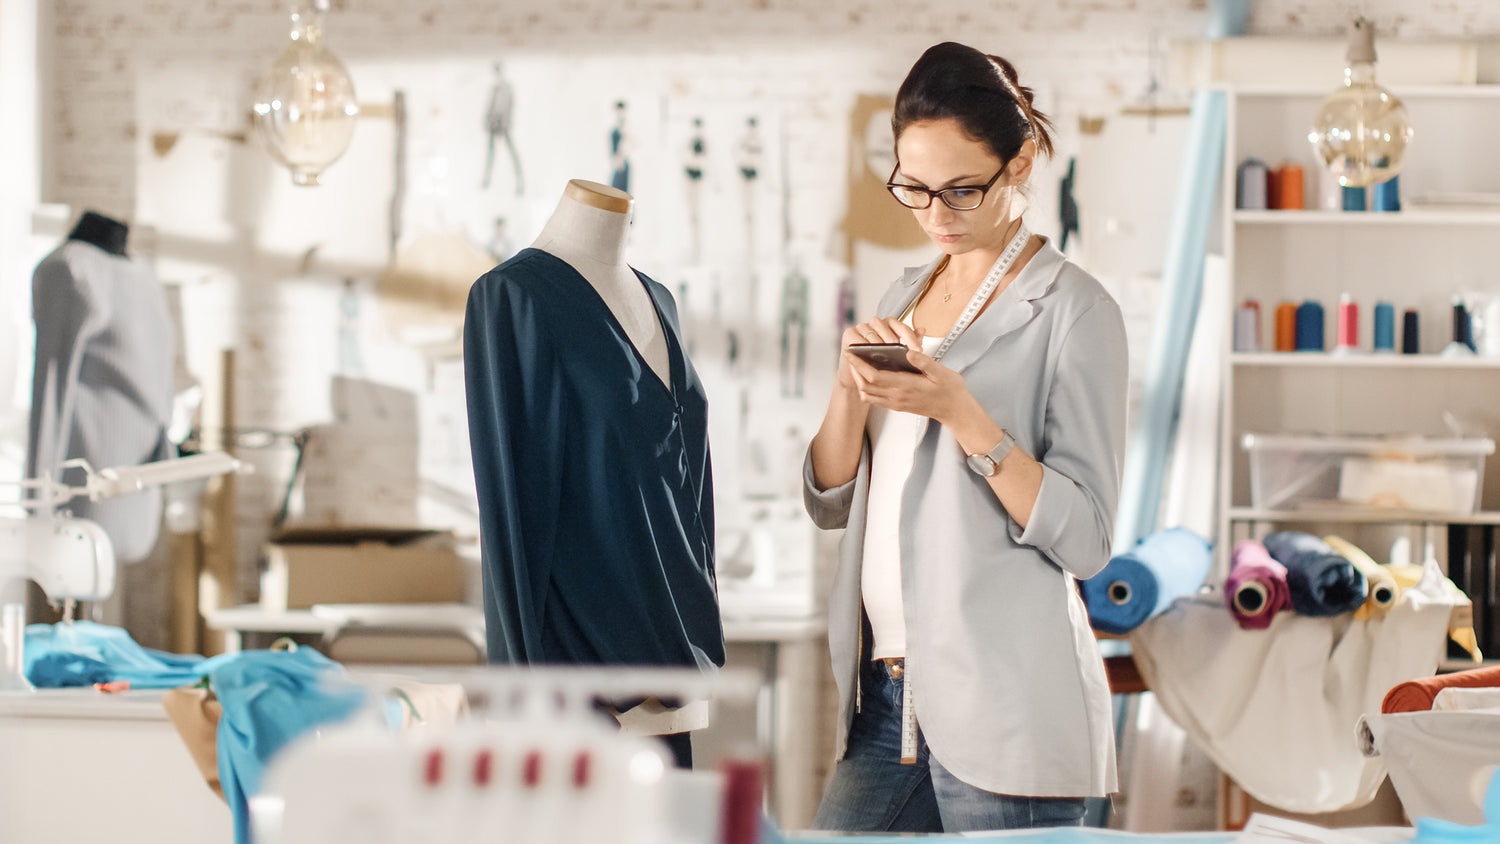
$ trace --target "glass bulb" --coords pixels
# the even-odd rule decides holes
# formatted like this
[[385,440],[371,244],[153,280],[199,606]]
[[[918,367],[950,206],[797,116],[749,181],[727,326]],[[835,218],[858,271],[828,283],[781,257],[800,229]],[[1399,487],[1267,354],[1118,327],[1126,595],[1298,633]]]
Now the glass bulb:
[[1399,99],[1375,81],[1374,27],[1368,21],[1357,20],[1351,38],[1343,85],[1322,102],[1308,137],[1322,162],[1343,186],[1362,187],[1386,181],[1399,174],[1405,149],[1413,133],[1404,107]]
[[274,159],[290,169],[295,185],[317,185],[320,173],[341,156],[349,145],[359,111],[352,80],[342,62],[324,44],[321,12],[294,10],[289,43],[257,86],[254,109],[255,130]]

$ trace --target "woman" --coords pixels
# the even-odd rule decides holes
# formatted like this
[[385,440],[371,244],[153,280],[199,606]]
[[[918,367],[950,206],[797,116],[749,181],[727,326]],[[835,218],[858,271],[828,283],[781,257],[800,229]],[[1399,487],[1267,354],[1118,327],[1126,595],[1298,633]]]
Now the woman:
[[[950,832],[1081,823],[1085,799],[1116,789],[1108,680],[1074,584],[1105,566],[1118,494],[1126,399],[1126,343],[1120,309],[1099,283],[1022,224],[1023,190],[1038,155],[1052,152],[1049,124],[1008,62],[957,43],[933,46],[914,65],[898,94],[893,118],[897,163],[889,188],[945,254],[931,264],[908,272],[887,291],[872,320],[846,330],[836,386],[805,466],[805,500],[819,527],[846,529],[830,600],[830,644],[841,700],[838,764],[813,824],[819,829]],[[848,350],[859,343],[903,343],[916,374],[879,370]]]

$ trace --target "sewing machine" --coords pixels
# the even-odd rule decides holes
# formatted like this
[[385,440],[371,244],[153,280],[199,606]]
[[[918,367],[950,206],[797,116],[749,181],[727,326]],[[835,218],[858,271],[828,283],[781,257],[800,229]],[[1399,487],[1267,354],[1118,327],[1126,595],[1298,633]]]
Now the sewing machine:
[[[20,482],[21,506],[33,512],[21,518],[0,516],[0,590],[6,590],[16,582],[28,578],[36,582],[52,602],[63,604],[65,620],[71,620],[76,602],[105,600],[114,593],[117,563],[108,535],[94,522],[69,516],[61,508],[77,497],[94,501],[139,492],[147,487],[203,479],[241,470],[243,464],[225,453],[208,453],[133,466],[125,466],[95,470],[84,460],[67,460],[58,469],[79,468],[85,473],[82,486],[63,484],[50,476]],[[23,673],[24,603],[7,596],[0,612],[0,690],[31,689]]]

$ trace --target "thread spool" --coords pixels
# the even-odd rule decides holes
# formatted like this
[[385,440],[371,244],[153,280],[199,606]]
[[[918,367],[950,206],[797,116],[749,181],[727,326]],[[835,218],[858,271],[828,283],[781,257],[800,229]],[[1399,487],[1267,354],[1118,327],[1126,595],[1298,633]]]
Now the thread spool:
[[1260,352],[1260,318],[1258,301],[1248,300],[1236,309],[1234,325],[1233,346],[1234,351],[1241,352]]
[[1390,179],[1374,185],[1372,193],[1372,210],[1383,212],[1399,212],[1401,208],[1399,193],[1399,176],[1394,176]]
[[1288,302],[1280,302],[1276,309],[1274,319],[1275,336],[1273,349],[1279,352],[1290,352],[1296,349],[1296,333],[1295,329],[1297,308],[1295,304]]
[[1248,158],[1239,166],[1238,177],[1238,208],[1246,210],[1263,210],[1269,207],[1268,198],[1268,181],[1269,175],[1267,166],[1257,158]]
[[1366,191],[1364,187],[1343,186],[1341,195],[1342,199],[1342,210],[1349,211],[1362,212],[1366,210]]
[[1352,300],[1352,296],[1348,293],[1343,293],[1338,304],[1338,322],[1336,346],[1335,351],[1347,352],[1356,350],[1358,345],[1358,305]]
[[1419,321],[1418,312],[1413,309],[1406,309],[1403,314],[1402,343],[1402,354],[1420,354],[1419,329]]
[[1373,349],[1378,352],[1393,352],[1395,348],[1394,310],[1391,303],[1382,301],[1376,304],[1374,312],[1374,338]]
[[1500,295],[1491,294],[1486,301],[1483,312],[1483,323],[1484,329],[1481,346],[1483,355],[1492,358],[1500,358]]
[[1306,300],[1296,309],[1295,330],[1295,351],[1316,351],[1320,352],[1324,350],[1324,307],[1315,300]]
[[1275,185],[1274,196],[1275,201],[1272,207],[1285,210],[1300,210],[1304,208],[1305,181],[1303,168],[1299,165],[1289,163],[1281,166],[1274,172],[1273,181]]
[[1468,310],[1461,300],[1455,299],[1452,303],[1452,342],[1468,346],[1472,351],[1473,347]]

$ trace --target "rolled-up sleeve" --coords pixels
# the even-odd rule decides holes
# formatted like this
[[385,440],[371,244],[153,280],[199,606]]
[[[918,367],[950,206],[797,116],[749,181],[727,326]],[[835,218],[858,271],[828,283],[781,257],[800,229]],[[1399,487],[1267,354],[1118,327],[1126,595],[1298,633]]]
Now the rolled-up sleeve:
[[1036,459],[1043,465],[1043,480],[1025,530],[1012,520],[1010,533],[1017,542],[1037,548],[1059,566],[1081,580],[1094,576],[1107,564],[1120,487],[1128,384],[1127,349],[1123,319],[1115,301],[1103,296],[1078,317],[1064,339],[1047,401],[1044,438]]
[[817,527],[826,530],[843,529],[847,524],[857,479],[852,479],[844,484],[824,490],[818,488],[814,473],[810,446],[804,460],[804,502],[806,510]]

